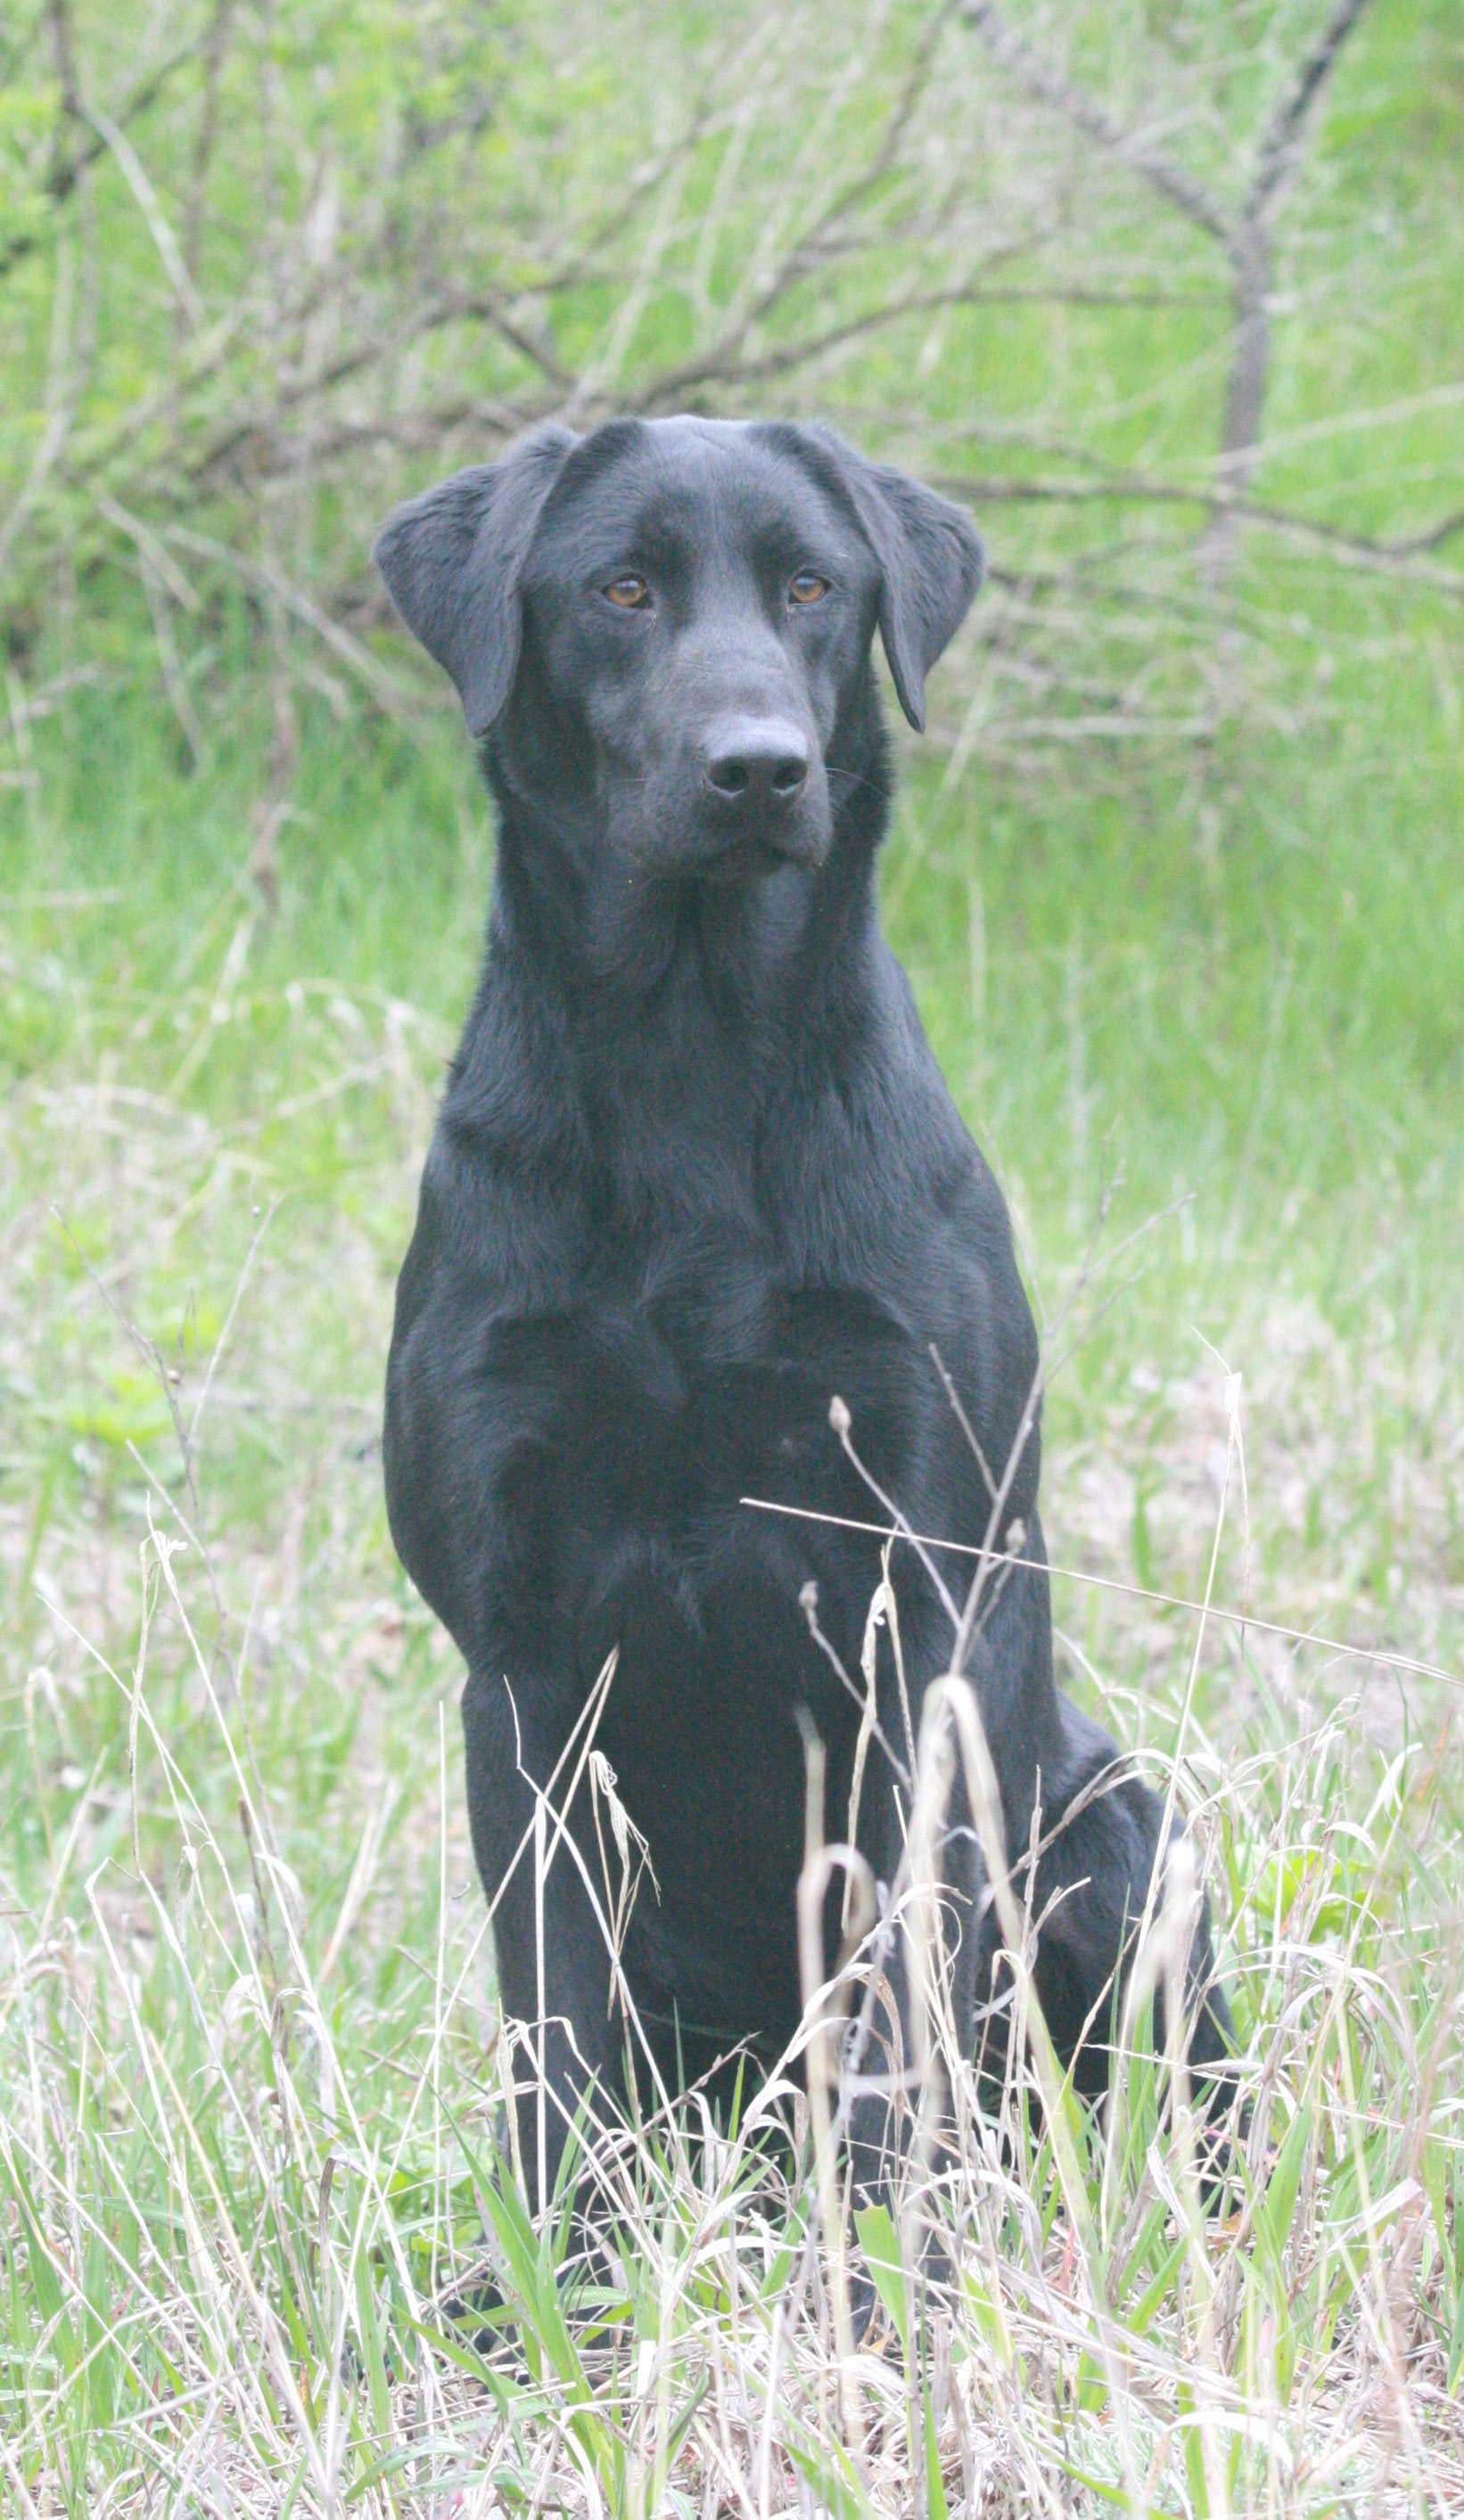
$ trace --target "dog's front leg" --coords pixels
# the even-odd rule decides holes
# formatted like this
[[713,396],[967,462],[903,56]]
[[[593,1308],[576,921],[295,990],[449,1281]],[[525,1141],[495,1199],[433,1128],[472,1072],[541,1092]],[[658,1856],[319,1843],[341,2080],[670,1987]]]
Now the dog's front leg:
[[[531,2197],[540,2202],[552,2194],[570,2127],[591,2085],[613,2090],[618,2083],[618,2014],[611,2021],[611,1954],[579,1861],[584,1852],[584,1788],[570,1813],[564,1810],[576,1762],[572,1750],[557,1785],[548,1786],[571,1726],[558,1718],[561,1694],[528,1675],[474,1670],[462,1694],[467,1792],[475,1856],[492,1912],[499,1988],[505,2016],[528,2030],[529,2071],[516,2076],[521,2155]],[[542,1800],[542,1822],[536,1826],[536,1805]]]

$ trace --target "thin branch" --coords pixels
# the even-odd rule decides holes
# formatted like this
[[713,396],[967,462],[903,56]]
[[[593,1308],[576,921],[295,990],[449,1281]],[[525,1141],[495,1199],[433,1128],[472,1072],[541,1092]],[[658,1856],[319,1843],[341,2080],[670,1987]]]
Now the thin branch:
[[1105,289],[1078,285],[991,286],[973,284],[907,293],[801,339],[786,342],[751,360],[712,355],[654,379],[632,405],[637,411],[653,413],[705,383],[748,384],[784,375],[909,316],[975,304],[1057,304],[1095,307],[1185,308],[1219,303],[1214,295],[1195,291]]
[[1434,547],[1464,526],[1464,511],[1452,514],[1432,527],[1392,541],[1367,536],[1231,490],[1222,484],[1182,484],[1127,474],[1093,482],[1021,477],[931,474],[932,485],[967,503],[1060,504],[1150,504],[1202,508],[1212,516],[1233,516],[1256,521],[1389,574],[1399,575],[1455,597],[1464,597],[1464,572],[1418,565],[1415,556]]
[[1395,542],[1392,548],[1400,557],[1436,549],[1452,536],[1464,529],[1464,507],[1446,516],[1436,524]]
[[[1254,472],[1268,374],[1274,253],[1271,214],[1300,164],[1308,120],[1368,0],[1340,0],[1314,47],[1303,60],[1262,135],[1254,177],[1243,203],[1234,211],[1138,135],[1126,131],[1095,99],[1061,76],[1009,27],[992,0],[966,0],[961,14],[1000,63],[1032,94],[1054,107],[1222,245],[1232,271],[1232,333],[1220,426],[1220,451],[1242,485]],[[1211,512],[1204,543],[1213,565],[1221,568],[1232,551],[1237,512]]]
[[183,240],[183,257],[189,273],[197,281],[202,252],[203,225],[208,179],[217,129],[218,91],[231,29],[234,0],[215,0],[205,40],[204,90],[193,156]]
[[[1300,164],[1310,112],[1325,87],[1347,37],[1360,18],[1368,0],[1340,0],[1322,37],[1302,64],[1291,89],[1274,112],[1262,140],[1256,174],[1232,237],[1230,255],[1234,277],[1232,347],[1221,421],[1220,449],[1242,486],[1251,476],[1257,460],[1268,376],[1275,250],[1272,215]],[[1218,513],[1212,517],[1205,540],[1212,565],[1223,566],[1233,548],[1236,518]]]
[[643,200],[657,189],[682,157],[694,150],[725,117],[711,111],[709,98],[720,83],[721,60],[712,66],[683,129],[637,171],[615,207],[592,228],[580,247],[542,287],[545,292],[561,292],[573,289],[591,276],[592,258],[627,227]]
[[201,609],[201,600],[186,576],[172,560],[153,528],[106,493],[99,493],[95,504],[106,519],[134,544],[142,560],[154,572],[176,602],[192,613]]
[[[59,158],[42,191],[54,205],[60,206],[70,195],[85,168],[106,154],[111,144],[95,127],[86,141],[71,155]],[[153,75],[135,90],[114,121],[114,129],[123,129],[156,101],[177,70],[194,58],[199,46],[191,43],[164,62]],[[26,230],[0,246],[0,281],[7,277],[14,267],[40,248],[44,237],[40,230]]]
[[1244,217],[1251,221],[1262,215],[1281,192],[1297,166],[1307,115],[1328,82],[1344,45],[1363,14],[1369,0],[1341,0],[1314,47],[1300,66],[1289,94],[1278,104],[1262,140],[1255,175],[1245,205]]
[[77,109],[104,142],[119,167],[151,234],[170,285],[196,332],[205,321],[205,310],[153,185],[131,142],[122,128],[99,108],[85,104]]
[[[1320,418],[1269,433],[1266,442],[1266,453],[1288,452],[1337,436],[1395,427],[1398,423],[1464,403],[1464,378],[1453,379],[1381,403],[1328,414]],[[1224,464],[1228,459],[1219,456],[1214,462]]]
[[579,382],[574,372],[565,367],[547,341],[534,336],[512,312],[509,304],[497,292],[486,292],[448,297],[421,324],[424,333],[457,321],[477,321],[488,325],[511,347],[564,392],[572,392]]
[[992,0],[965,0],[959,13],[995,58],[1031,94],[1062,112],[1082,131],[1151,185],[1163,198],[1229,248],[1233,222],[1224,204],[1209,189],[1148,144],[1141,135],[1129,132],[1092,97],[1067,80],[1008,25]]
[[[63,697],[74,689],[96,686],[106,679],[106,669],[100,663],[88,662],[63,670],[38,689],[22,698],[17,690],[10,696],[9,716],[12,729],[22,728],[53,713]],[[117,900],[124,897],[119,893],[104,896]],[[17,896],[0,896],[11,900]]]
[[206,747],[172,634],[167,608],[168,589],[140,547],[140,573],[150,610],[162,684],[188,748],[193,769],[197,771],[205,761]]
[[955,0],[946,0],[934,14],[919,45],[902,88],[887,119],[886,128],[875,156],[835,199],[818,222],[814,233],[825,232],[869,195],[891,170],[932,72],[937,47],[955,12]]
[[748,304],[730,306],[719,335],[702,359],[654,382],[636,408],[651,408],[703,382],[733,373],[749,334],[765,321],[813,263],[822,268],[858,250],[864,240],[835,238],[834,225],[866,199],[889,172],[930,76],[938,41],[954,10],[948,5],[938,10],[926,31],[900,92],[889,113],[879,144],[862,168],[836,192],[783,254],[774,273]]
[[165,528],[163,540],[220,563],[278,600],[334,651],[362,682],[385,714],[399,726],[409,723],[402,694],[366,649],[300,589],[272,565],[254,562],[231,547],[176,523]]
[[[80,114],[79,91],[75,68],[68,0],[48,0],[46,19],[51,40],[52,57],[61,95],[64,115],[72,119]],[[53,172],[53,181],[62,176],[61,132],[59,128],[55,136],[56,163]]]
[[51,333],[46,388],[44,426],[20,490],[0,528],[0,580],[4,575],[14,547],[63,449],[74,419],[76,392],[73,352],[74,262],[69,236],[63,236],[58,245],[51,314]]
[[[556,400],[526,412],[514,424],[520,428],[559,407],[559,401],[574,390],[577,381],[555,357],[549,346],[534,339],[494,294],[438,295],[419,306],[408,321],[390,334],[376,333],[355,341],[324,368],[278,386],[266,408],[233,415],[224,430],[192,459],[187,473],[195,486],[219,471],[243,447],[267,434],[278,446],[282,417],[377,368],[399,366],[408,347],[456,321],[487,323],[556,389]],[[253,466],[255,473],[296,470],[295,454],[276,464],[262,460],[262,449]],[[390,424],[362,424],[356,433],[367,438],[390,433]],[[305,321],[312,308],[307,304],[295,311],[294,321]]]
[[[430,453],[441,460],[447,451],[445,443],[456,431],[470,427],[506,443],[561,409],[561,398],[541,395],[522,402],[466,396],[425,405],[411,413],[393,416],[372,413],[357,420],[346,420],[322,432],[312,431],[309,445],[313,461],[321,467],[363,446],[389,447],[410,454]],[[257,447],[252,470],[256,480],[262,481],[296,470],[294,447]]]

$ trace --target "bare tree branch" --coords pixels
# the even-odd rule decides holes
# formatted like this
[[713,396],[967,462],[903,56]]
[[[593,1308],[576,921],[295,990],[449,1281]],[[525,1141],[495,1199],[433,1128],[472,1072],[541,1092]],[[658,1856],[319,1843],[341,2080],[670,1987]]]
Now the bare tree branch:
[[204,211],[217,126],[218,90],[229,38],[234,0],[214,0],[204,44],[204,89],[193,156],[183,241],[184,260],[191,277],[197,282],[201,257]]
[[1299,67],[1291,89],[1275,110],[1263,138],[1244,215],[1253,218],[1272,204],[1297,168],[1307,116],[1323,91],[1345,44],[1368,5],[1368,0],[1340,0],[1315,46]]
[[[94,128],[86,141],[70,155],[63,154],[58,144],[57,160],[43,190],[51,202],[59,207],[70,195],[83,171],[105,154],[111,144]],[[194,58],[199,47],[193,43],[171,55],[131,96],[114,119],[114,127],[124,130],[158,99],[178,69]],[[28,229],[0,245],[0,280],[5,279],[18,264],[39,248],[45,238],[41,229]],[[64,83],[64,112],[69,119],[75,115],[75,105],[67,103]]]
[[[1324,90],[1344,45],[1364,11],[1368,0],[1340,0],[1320,39],[1301,65],[1290,89],[1273,113],[1261,143],[1255,177],[1233,230],[1229,250],[1233,274],[1233,331],[1220,426],[1220,456],[1229,466],[1231,477],[1243,486],[1255,472],[1268,374],[1275,248],[1272,217],[1301,163],[1309,113]],[[1224,565],[1234,549],[1235,515],[1217,511],[1212,518],[1206,541],[1212,564]]]
[[1391,541],[1370,537],[1250,496],[1227,486],[1174,483],[1129,474],[1086,482],[1019,477],[932,474],[934,485],[966,502],[1077,505],[1152,504],[1204,509],[1211,516],[1238,516],[1393,575],[1404,576],[1456,598],[1464,596],[1464,573],[1420,563],[1417,557],[1464,526],[1463,511],[1424,532]]
[[[1117,121],[1096,100],[1062,77],[1009,27],[993,0],[964,0],[961,15],[995,57],[1033,95],[1055,108],[1223,246],[1231,271],[1232,334],[1220,423],[1219,455],[1242,487],[1254,472],[1268,372],[1274,258],[1272,215],[1300,165],[1310,116],[1368,0],[1340,0],[1315,45],[1300,63],[1262,136],[1252,182],[1242,204],[1232,211],[1196,179]],[[1214,503],[1205,541],[1213,565],[1222,565],[1231,554],[1239,507],[1233,502]]]
[[[576,388],[577,379],[558,362],[551,349],[510,317],[499,299],[486,293],[475,296],[450,294],[419,306],[406,323],[392,332],[356,339],[325,368],[303,373],[289,383],[275,385],[268,400],[231,418],[222,433],[205,444],[189,462],[187,478],[197,485],[217,474],[247,446],[252,449],[254,473],[263,478],[293,470],[296,458],[280,426],[289,414],[320,401],[336,387],[375,370],[397,366],[413,343],[455,323],[480,323],[492,330],[555,387],[554,395],[527,406],[513,425],[521,428],[557,409]],[[392,434],[389,421],[375,421],[338,438],[341,445]]]
[[1170,307],[1216,302],[1199,292],[1088,288],[1077,286],[999,286],[977,284],[911,292],[869,308],[820,332],[797,338],[753,358],[709,356],[654,378],[630,407],[645,413],[667,409],[699,388],[711,383],[741,387],[791,373],[910,316],[973,304],[1060,304],[1096,307]]
[[195,331],[204,325],[204,309],[171,228],[160,202],[156,191],[127,134],[99,108],[84,104],[76,109],[101,138],[118,165],[151,235],[172,290]]
[[277,600],[322,640],[364,685],[385,714],[397,724],[408,724],[408,714],[401,691],[371,654],[317,603],[274,566],[259,563],[214,539],[177,524],[164,529],[167,542],[215,562]]
[[1464,507],[1454,511],[1431,526],[1396,540],[1393,547],[1400,556],[1437,549],[1454,535],[1464,530]]
[[887,119],[877,148],[856,174],[838,190],[783,254],[773,275],[750,302],[734,302],[721,331],[702,359],[651,382],[635,407],[646,410],[663,408],[695,384],[730,377],[740,369],[742,347],[752,330],[765,321],[810,268],[852,253],[863,241],[836,237],[837,223],[866,200],[890,171],[932,72],[938,41],[953,14],[954,0],[947,0],[932,20]]
[[1030,94],[1055,108],[1194,222],[1228,248],[1232,221],[1223,203],[1196,179],[1151,146],[1140,134],[1129,132],[1092,97],[1064,78],[1010,27],[992,0],[964,0],[959,13],[996,59]]
[[[147,584],[163,682],[191,744],[208,734],[209,684],[192,673],[187,643],[205,634],[209,584],[242,577],[270,618],[276,693],[326,641],[384,707],[405,704],[360,638],[388,620],[365,572],[364,526],[401,489],[409,463],[473,461],[551,414],[753,410],[784,390],[925,472],[973,463],[951,491],[1028,517],[991,577],[1010,592],[979,617],[972,638],[1010,680],[1003,744],[1099,716],[1126,728],[1198,726],[1216,698],[1214,631],[1263,679],[1275,621],[1191,559],[1249,523],[1325,560],[1458,598],[1459,486],[1442,465],[1437,516],[1387,539],[1254,498],[1275,231],[1339,60],[1367,0],[1304,0],[1321,31],[1274,82],[1229,197],[1187,169],[1179,128],[1156,104],[1114,111],[1016,29],[1021,0],[930,0],[899,28],[864,0],[832,59],[807,19],[769,0],[707,38],[647,36],[646,83],[607,131],[551,81],[517,114],[513,68],[471,11],[441,20],[410,84],[383,107],[326,83],[236,0],[154,0],[152,43],[191,34],[186,50],[111,90],[108,131],[90,121],[78,0],[27,0],[32,38],[21,158],[47,276],[16,293],[26,427],[0,449],[11,587],[26,569],[25,621],[45,624],[48,583],[100,589],[118,565]],[[1118,339],[1100,395],[1069,407],[1040,361],[1015,400],[972,364],[962,308],[1180,313],[1173,352],[1154,325],[1137,385]],[[81,238],[83,283],[100,268],[87,238],[117,239],[132,342],[118,366],[115,324],[101,330],[107,390],[91,391],[87,321],[75,321],[77,218],[69,194],[98,202]],[[1144,410],[1172,417],[1214,353],[1226,367],[1220,454],[1184,423],[1163,458],[1108,459],[1109,427]],[[1073,206],[1065,124],[1119,204],[1137,185],[1143,233],[1099,232]],[[1374,413],[1312,417],[1266,447],[1421,411],[1464,390],[1460,380]],[[132,202],[141,204],[185,321],[139,268]],[[196,56],[185,98],[137,126],[167,76]],[[589,53],[600,43],[600,0],[567,0]],[[1115,667],[1147,640],[1153,700]],[[1104,326],[1082,320],[1073,376],[1105,351]],[[342,217],[321,223],[325,158],[340,170]],[[106,147],[131,192],[90,174]],[[33,248],[0,242],[0,271]],[[558,18],[535,70],[555,65]],[[353,60],[348,31],[324,41]],[[271,0],[281,23],[301,0]]]

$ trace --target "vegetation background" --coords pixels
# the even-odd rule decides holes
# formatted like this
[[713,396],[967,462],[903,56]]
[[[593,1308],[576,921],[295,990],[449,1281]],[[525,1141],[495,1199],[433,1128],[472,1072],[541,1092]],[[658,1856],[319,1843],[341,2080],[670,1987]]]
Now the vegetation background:
[[[1383,2511],[1464,2508],[1459,1685],[1464,1673],[1464,26],[1454,0],[787,0],[783,7],[530,0],[8,0],[0,17],[0,2506],[18,2513],[586,2511]],[[929,739],[905,740],[884,907],[939,1058],[1007,1189],[1052,1354],[1045,1482],[1064,1681],[1174,1778],[1206,1854],[1258,2106],[1237,2213],[1203,2224],[1163,2067],[1138,2052],[1107,2129],[1009,2102],[1005,2150],[965,2120],[959,2163],[924,2202],[960,2234],[949,2284],[923,2284],[904,2225],[852,2232],[888,2316],[853,2361],[839,2355],[840,2246],[807,2166],[763,2166],[748,2124],[694,2148],[668,2121],[605,2156],[629,2233],[621,2281],[577,2299],[566,2229],[494,2148],[503,2039],[458,1788],[454,1656],[393,1564],[380,1497],[379,1399],[391,1298],[439,1075],[474,978],[491,860],[490,823],[449,697],[395,631],[366,555],[389,504],[545,414],[814,412],[970,503],[989,540],[991,581],[937,680]],[[442,2316],[465,2270],[489,2261],[506,2307],[491,2348]]]

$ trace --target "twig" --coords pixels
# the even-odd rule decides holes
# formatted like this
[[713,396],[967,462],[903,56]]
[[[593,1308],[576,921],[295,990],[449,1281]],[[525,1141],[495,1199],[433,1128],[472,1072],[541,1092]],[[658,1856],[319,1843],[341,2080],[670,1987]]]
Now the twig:
[[[1345,42],[1363,13],[1368,0],[1340,0],[1320,39],[1299,68],[1291,88],[1275,110],[1260,146],[1255,176],[1232,231],[1228,248],[1233,276],[1233,331],[1220,428],[1220,452],[1241,483],[1251,477],[1257,458],[1269,363],[1270,311],[1275,252],[1271,216],[1300,165],[1307,117],[1331,75]],[[1234,547],[1234,517],[1212,514],[1205,541],[1212,561],[1222,563]]]
[[126,132],[97,106],[82,104],[76,110],[90,123],[116,161],[149,229],[167,277],[195,331],[203,327],[205,310],[157,194]]
[[216,562],[276,598],[330,647],[364,684],[383,712],[399,726],[411,725],[401,695],[393,681],[376,662],[368,651],[273,564],[252,561],[235,549],[178,523],[165,526],[162,537],[171,544]]
[[1376,539],[1253,497],[1222,482],[1169,482],[1144,475],[1117,474],[1095,481],[1022,476],[932,474],[933,484],[967,503],[1099,505],[1147,504],[1204,509],[1211,517],[1231,515],[1260,523],[1283,535],[1314,545],[1342,560],[1427,585],[1457,598],[1464,597],[1464,572],[1417,564],[1414,554],[1432,548],[1464,526],[1464,511],[1451,514],[1436,525],[1394,540]]
[[[89,139],[71,155],[63,155],[58,147],[57,160],[44,187],[45,196],[56,207],[62,205],[73,191],[82,173],[108,151],[109,141],[94,128]],[[130,96],[115,117],[115,128],[124,128],[156,101],[177,70],[194,58],[198,48],[194,42],[167,58]],[[9,240],[0,249],[0,282],[23,259],[40,248],[45,233],[31,228]],[[58,61],[58,74],[63,87],[63,107],[68,115],[75,112],[73,71],[68,93],[69,49]],[[50,15],[53,31],[66,22],[62,12],[53,6]]]
[[1377,1646],[1356,1645],[1315,1631],[1302,1631],[1258,1617],[1249,1610],[1175,1596],[1046,1559],[1038,1560],[992,1548],[916,1533],[901,1521],[886,1524],[847,1517],[746,1495],[737,1500],[742,1507],[846,1529],[890,1542],[899,1540],[919,1550],[937,1550],[1001,1566],[1058,1576],[1128,1597],[1228,1622],[1241,1630],[1256,1630],[1295,1643],[1315,1645],[1332,1652],[1464,1687],[1464,1675]]
[[[1220,427],[1220,453],[1241,482],[1254,471],[1269,362],[1269,311],[1274,258],[1271,217],[1300,164],[1307,122],[1368,0],[1340,0],[1319,39],[1297,67],[1261,136],[1254,177],[1241,203],[1233,209],[1181,167],[1119,122],[1098,101],[1064,77],[1009,27],[993,0],[964,0],[961,15],[997,60],[1032,94],[1061,112],[1223,248],[1231,272],[1232,332]],[[1223,562],[1233,545],[1235,518],[1217,511],[1211,513],[1205,540],[1212,561]]]
[[791,373],[908,317],[957,307],[985,304],[1057,304],[1095,307],[1187,307],[1216,302],[1198,291],[1142,291],[1057,284],[1005,287],[977,283],[900,294],[814,334],[781,344],[755,357],[743,357],[736,344],[655,377],[632,405],[645,413],[674,407],[699,386],[717,382],[742,387]]
[[214,0],[204,41],[205,66],[203,98],[194,149],[184,231],[183,255],[187,271],[196,281],[201,258],[205,202],[217,126],[218,89],[231,27],[235,0]]
[[1151,185],[1160,195],[1222,244],[1228,245],[1232,223],[1224,204],[1203,185],[1147,143],[1141,134],[1129,132],[1093,98],[1062,76],[1011,28],[991,0],[965,0],[959,14],[987,46],[994,58],[1036,97],[1060,111],[1082,131]]

